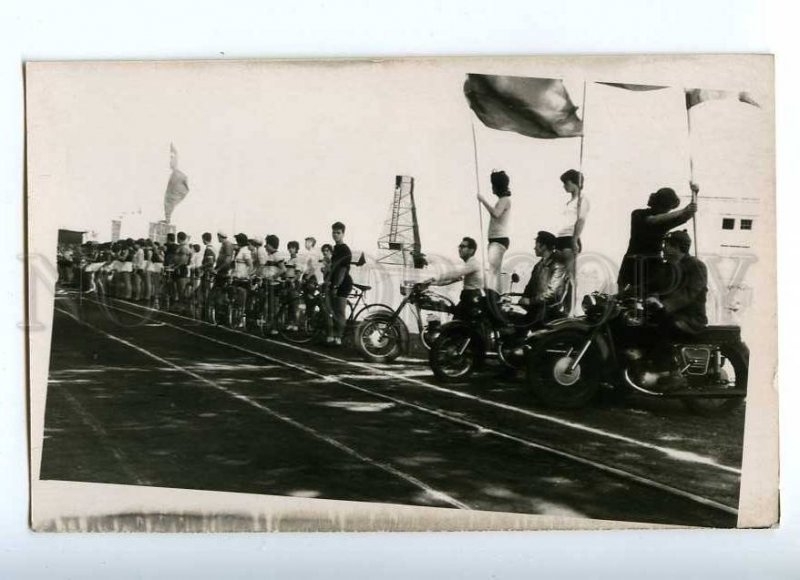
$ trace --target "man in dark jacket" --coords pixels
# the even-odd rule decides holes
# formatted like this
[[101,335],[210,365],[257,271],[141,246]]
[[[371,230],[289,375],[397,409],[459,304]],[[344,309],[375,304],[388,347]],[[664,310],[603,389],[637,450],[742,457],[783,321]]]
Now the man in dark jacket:
[[689,254],[691,239],[685,230],[672,232],[665,237],[663,253],[666,262],[664,279],[665,285],[659,293],[647,299],[647,303],[663,311],[664,317],[663,321],[668,331],[689,334],[695,334],[703,330],[708,323],[705,309],[707,292],[707,268],[703,262]]
[[657,319],[656,339],[651,351],[651,359],[656,365],[653,370],[660,370],[656,385],[662,390],[670,390],[686,387],[686,380],[673,365],[671,345],[673,341],[679,341],[702,331],[708,324],[706,313],[707,279],[707,268],[700,260],[690,255],[691,239],[685,230],[668,233],[664,238],[663,253],[666,262],[664,268],[664,286],[658,293],[647,298],[646,303]]
[[525,308],[528,314],[526,318],[526,323],[542,322],[552,318],[563,316],[564,296],[566,291],[567,273],[565,263],[555,254],[556,236],[549,232],[539,231],[535,240],[534,253],[540,259],[533,268],[530,279],[523,292],[523,297],[519,300],[519,305]]

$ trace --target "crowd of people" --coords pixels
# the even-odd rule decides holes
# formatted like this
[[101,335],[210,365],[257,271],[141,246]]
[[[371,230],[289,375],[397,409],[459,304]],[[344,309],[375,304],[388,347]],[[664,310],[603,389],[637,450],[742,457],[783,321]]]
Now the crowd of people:
[[[280,297],[286,294],[303,294],[299,290],[311,287],[324,289],[331,314],[331,328],[326,340],[332,344],[341,344],[344,331],[347,298],[352,290],[350,271],[352,253],[344,241],[345,225],[339,221],[332,225],[332,244],[325,243],[317,250],[317,240],[312,235],[305,238],[302,253],[298,241],[288,241],[285,252],[280,250],[280,239],[273,234],[258,239],[239,232],[231,240],[225,231],[216,232],[217,245],[212,244],[211,232],[201,234],[201,243],[192,243],[186,232],[169,233],[164,243],[148,239],[128,239],[105,243],[88,242],[76,247],[60,245],[58,249],[59,281],[61,285],[81,286],[83,291],[141,303],[157,308],[165,307],[164,302],[180,306],[191,301],[201,311],[205,304],[215,300],[214,288],[232,288],[235,303],[243,310],[257,283],[264,300],[259,313],[269,334],[277,334],[276,317]],[[289,306],[296,310],[296,300],[292,300]],[[237,323],[245,324],[243,317]]]
[[[346,323],[346,306],[353,284],[350,272],[353,256],[344,241],[345,225],[338,221],[331,226],[332,243],[324,243],[318,250],[314,236],[305,237],[302,251],[298,241],[289,241],[282,252],[279,238],[271,234],[258,239],[239,232],[231,239],[225,231],[216,232],[217,245],[212,244],[212,233],[202,233],[199,243],[193,243],[185,232],[168,235],[165,244],[149,239],[129,239],[100,244],[90,242],[79,247],[59,246],[58,260],[61,283],[82,283],[83,290],[160,307],[164,299],[177,304],[191,300],[202,305],[214,300],[213,288],[232,287],[235,304],[244,307],[257,284],[262,298],[258,313],[268,334],[278,334],[276,315],[282,302],[288,302],[290,327],[306,288],[322,288],[331,321],[327,342],[341,345]],[[669,332],[694,332],[708,324],[705,315],[706,267],[687,254],[691,241],[686,233],[669,231],[692,218],[698,208],[694,201],[679,209],[679,196],[671,188],[662,188],[650,195],[646,208],[632,211],[629,243],[618,277],[618,291],[636,296],[667,313]],[[519,303],[528,313],[529,321],[570,313],[569,289],[575,287],[575,262],[582,249],[581,236],[589,210],[589,202],[582,194],[585,176],[572,168],[561,175],[563,190],[570,195],[553,232],[541,230],[534,241],[533,252],[538,259]],[[464,237],[458,246],[459,266],[428,282],[441,285],[463,282],[460,305],[474,302],[477,297],[498,292],[504,253],[510,246],[509,228],[511,212],[510,177],[503,171],[493,171],[490,180],[496,203],[479,194],[478,199],[489,213],[486,273],[477,256],[478,244],[472,237]],[[691,183],[693,200],[700,188]]]

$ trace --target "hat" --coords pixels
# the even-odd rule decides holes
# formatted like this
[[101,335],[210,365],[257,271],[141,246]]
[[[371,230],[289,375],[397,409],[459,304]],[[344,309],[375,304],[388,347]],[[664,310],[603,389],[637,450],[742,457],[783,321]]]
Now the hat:
[[664,241],[665,243],[669,243],[679,248],[684,253],[688,252],[691,246],[691,239],[686,230],[671,231],[665,236]]
[[676,208],[680,203],[678,196],[672,188],[665,187],[659,189],[650,195],[648,202],[648,206],[652,208],[657,208],[670,210]]
[[550,248],[555,247],[557,239],[555,235],[547,231],[539,231],[536,237],[536,241],[542,243],[546,246]]
[[223,238],[227,238],[228,237],[227,233],[222,230],[218,230],[217,233],[217,235]]

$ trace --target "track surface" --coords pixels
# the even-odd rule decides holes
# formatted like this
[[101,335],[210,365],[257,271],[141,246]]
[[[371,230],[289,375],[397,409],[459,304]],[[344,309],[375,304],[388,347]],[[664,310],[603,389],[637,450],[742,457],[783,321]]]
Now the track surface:
[[79,308],[74,297],[56,299],[41,478],[226,491],[675,524],[727,527],[736,525],[744,412],[713,419],[693,417],[674,401],[635,400],[624,407],[605,404],[575,412],[555,412],[536,406],[519,381],[499,379],[493,367],[464,385],[438,385],[423,360],[407,359],[392,365],[368,365],[345,349],[301,348],[112,300],[105,305],[85,299]]

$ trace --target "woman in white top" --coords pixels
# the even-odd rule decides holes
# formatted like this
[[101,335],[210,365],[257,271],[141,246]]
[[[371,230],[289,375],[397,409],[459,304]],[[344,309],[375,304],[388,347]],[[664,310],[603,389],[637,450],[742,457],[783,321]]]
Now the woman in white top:
[[493,194],[498,198],[494,204],[478,192],[477,197],[481,204],[486,208],[490,215],[488,230],[488,264],[489,268],[486,284],[487,288],[499,292],[499,284],[503,257],[510,244],[508,225],[511,207],[510,192],[509,187],[510,179],[504,171],[495,171],[490,175]]
[[556,250],[575,255],[581,251],[580,237],[589,211],[589,202],[587,198],[582,196],[583,178],[582,174],[576,170],[570,169],[560,176],[564,190],[570,194],[570,198],[562,210],[561,221],[556,231]]
[[[555,249],[561,253],[573,289],[576,288],[576,258],[582,247],[580,239],[590,207],[588,199],[582,195],[584,180],[582,173],[571,168],[560,176],[564,189],[571,197],[562,210],[561,221],[556,231],[556,242]],[[574,304],[569,304],[570,311]],[[571,293],[574,300],[575,293]]]

